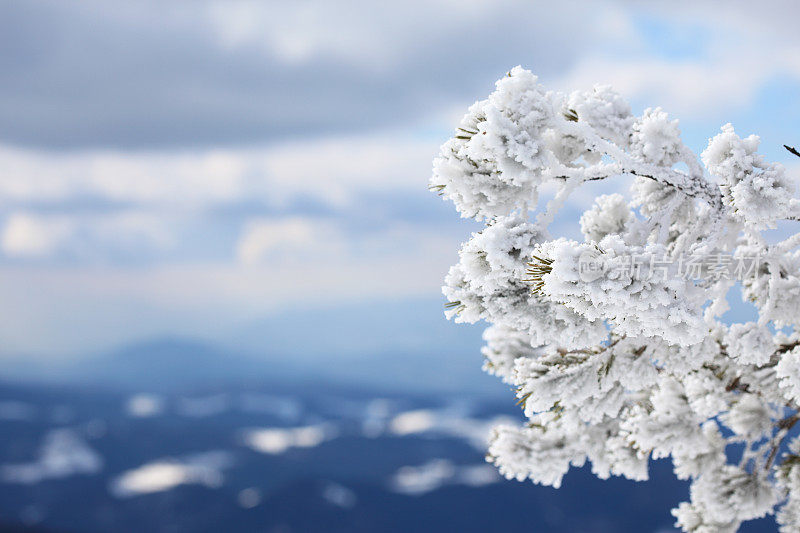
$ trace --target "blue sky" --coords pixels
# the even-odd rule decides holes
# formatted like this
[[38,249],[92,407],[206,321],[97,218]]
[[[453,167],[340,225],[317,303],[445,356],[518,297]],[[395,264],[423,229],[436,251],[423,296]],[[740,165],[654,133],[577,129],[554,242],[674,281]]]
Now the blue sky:
[[[498,77],[517,63],[532,69],[550,89],[571,90],[608,82],[629,98],[636,112],[658,105],[680,120],[685,139],[697,151],[728,121],[742,134],[759,133],[764,154],[800,172],[781,144],[800,144],[800,35],[795,31],[800,9],[794,2],[709,2],[535,2],[460,0],[415,0],[383,4],[351,1],[260,2],[247,0],[89,1],[0,1],[0,353],[11,355],[73,356],[163,335],[195,337],[230,344],[275,316],[323,310],[418,306],[438,322],[439,287],[460,243],[475,227],[425,189],[433,155],[470,103],[487,95]],[[397,329],[419,328],[419,319]]]

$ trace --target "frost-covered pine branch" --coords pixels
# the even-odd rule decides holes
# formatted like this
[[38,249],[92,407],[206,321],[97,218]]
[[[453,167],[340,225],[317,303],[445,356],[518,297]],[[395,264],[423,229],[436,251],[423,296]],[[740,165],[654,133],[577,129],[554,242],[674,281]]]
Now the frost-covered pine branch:
[[[800,233],[776,243],[764,233],[782,220],[798,220],[800,204],[794,197],[794,184],[780,164],[770,163],[757,153],[759,138],[738,136],[731,125],[725,125],[698,158],[681,140],[677,122],[659,108],[634,116],[625,100],[607,86],[569,95],[545,90],[534,75],[518,66],[497,82],[495,92],[472,106],[435,161],[430,188],[454,204],[462,216],[485,222],[486,227],[461,246],[459,261],[446,276],[447,316],[459,322],[486,321],[485,370],[514,386],[528,422],[522,427],[503,426],[495,429],[487,457],[508,477],[558,487],[569,468],[590,461],[595,475],[647,480],[649,459],[671,457],[677,477],[691,480],[689,500],[672,511],[680,528],[695,532],[735,531],[742,522],[776,512],[782,532],[800,531],[800,440],[792,430],[800,416]],[[621,176],[632,177],[629,195],[604,194],[579,218],[583,242],[551,236],[552,223],[572,192],[588,181],[607,180],[610,186]],[[728,308],[726,297],[737,281],[758,312],[758,321],[728,325],[719,318]],[[540,191],[552,197],[540,202]]]

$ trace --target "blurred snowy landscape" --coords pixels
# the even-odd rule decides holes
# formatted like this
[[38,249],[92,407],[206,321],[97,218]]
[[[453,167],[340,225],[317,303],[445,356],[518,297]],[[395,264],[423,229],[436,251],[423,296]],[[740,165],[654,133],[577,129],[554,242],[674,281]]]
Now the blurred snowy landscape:
[[[477,374],[473,391],[455,389],[444,392],[422,386],[411,392],[369,389],[369,385],[297,378],[266,367],[224,364],[234,357],[172,340],[105,357],[106,365],[120,369],[113,381],[101,373],[44,384],[22,383],[0,385],[0,531],[84,532],[199,531],[333,532],[412,531],[502,532],[516,529],[576,533],[673,531],[668,509],[682,499],[686,489],[664,461],[653,464],[651,482],[598,481],[587,468],[568,474],[560,490],[502,479],[484,459],[486,437],[493,424],[521,420],[520,409],[508,401],[507,391],[491,377]],[[227,366],[227,374],[216,381],[192,374],[192,366],[163,368],[151,365],[155,358],[178,361],[193,353],[200,368]],[[771,519],[750,523],[744,531],[773,531]],[[477,367],[477,358],[464,357]]]

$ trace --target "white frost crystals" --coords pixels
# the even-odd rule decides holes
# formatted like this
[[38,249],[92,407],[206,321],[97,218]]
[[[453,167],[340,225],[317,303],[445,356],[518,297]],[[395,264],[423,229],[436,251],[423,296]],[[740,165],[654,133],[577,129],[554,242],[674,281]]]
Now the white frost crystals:
[[765,162],[763,156],[756,153],[760,140],[754,134],[743,140],[735,133],[732,125],[728,124],[722,127],[722,132],[713,138],[702,155],[703,161],[711,174],[721,179],[720,185],[726,204],[732,207],[731,215],[756,228],[773,227],[776,220],[788,217],[796,212],[798,201],[792,198],[795,189],[794,184],[786,175],[782,165]]
[[[690,499],[672,511],[680,528],[694,532],[735,531],[742,522],[774,513],[783,532],[800,531],[800,444],[795,438],[800,398],[800,236],[771,245],[765,232],[784,220],[798,220],[795,184],[783,167],[757,154],[758,137],[741,138],[726,124],[699,158],[681,140],[678,122],[658,107],[635,117],[626,101],[606,85],[568,95],[545,90],[534,75],[518,66],[501,79],[490,97],[473,105],[435,161],[430,188],[454,204],[461,215],[486,223],[464,246],[445,280],[446,315],[458,322],[487,322],[484,370],[514,386],[528,423],[523,426],[503,425],[494,430],[487,457],[507,477],[558,487],[569,468],[590,462],[597,477],[622,476],[635,480],[647,479],[649,458],[671,457],[677,477],[691,480]],[[586,182],[633,175],[629,194],[604,194],[579,218],[583,242],[550,235],[556,214],[575,190]],[[757,320],[732,325],[721,320],[733,282],[710,264],[688,276],[679,265],[692,254],[724,261],[754,256],[760,260],[740,278],[743,297],[755,304]],[[553,194],[548,201],[539,202],[539,194]]]
[[553,107],[548,102],[548,95],[542,92],[535,75],[516,68],[513,74],[485,101],[474,104],[458,128],[457,135],[443,146],[440,155],[434,162],[435,172],[439,180],[431,185],[454,202],[463,216],[483,219],[508,214],[515,209],[535,200],[535,193],[543,178],[542,173],[547,164],[545,152],[540,145],[542,133],[552,119]]
[[[542,276],[542,284],[537,292],[544,295],[547,299],[564,305],[587,319],[596,322],[605,320],[614,325],[617,332],[626,335],[662,338],[673,344],[690,345],[701,341],[707,328],[701,321],[702,295],[691,282],[672,275],[664,276],[652,275],[647,283],[640,280],[648,274],[628,268],[631,256],[657,258],[666,257],[666,248],[659,244],[649,244],[644,247],[630,246],[617,234],[607,236],[598,243],[579,243],[562,239],[543,243],[534,250],[534,257],[547,257],[549,273]],[[587,266],[580,261],[593,251],[597,251],[591,257],[592,262],[600,264],[595,271],[604,271],[608,274],[591,280],[581,275],[580,268]]]

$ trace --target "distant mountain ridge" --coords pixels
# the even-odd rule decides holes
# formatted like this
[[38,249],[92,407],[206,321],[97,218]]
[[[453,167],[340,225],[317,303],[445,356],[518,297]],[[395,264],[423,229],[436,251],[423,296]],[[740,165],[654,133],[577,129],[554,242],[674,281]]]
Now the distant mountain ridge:
[[481,394],[507,394],[507,388],[497,380],[481,372],[480,338],[482,326],[457,325],[444,319],[440,298],[352,304],[307,311],[291,310],[254,320],[216,342],[175,336],[143,340],[90,356],[66,358],[10,357],[0,358],[0,378],[13,381],[65,384],[140,391],[167,392],[253,383],[285,382],[290,383],[330,382],[397,391],[448,393],[459,391]]
[[506,388],[497,379],[480,372],[481,358],[479,353],[465,354],[384,352],[366,355],[331,354],[330,358],[305,360],[273,354],[256,355],[242,353],[191,339],[165,338],[132,344],[117,350],[86,358],[54,361],[21,358],[0,360],[0,373],[6,381],[29,383],[72,385],[99,389],[150,392],[184,392],[222,387],[277,383],[302,385],[321,382],[387,390],[443,394],[463,392],[480,395],[508,394]]
[[175,338],[162,338],[132,344],[110,352],[86,357],[48,361],[32,358],[16,358],[8,360],[0,360],[3,375],[9,380],[96,386],[111,389],[119,388],[158,392],[205,386],[217,382],[229,383],[244,376],[265,376],[264,364],[250,358],[234,355],[229,351],[199,341]]

